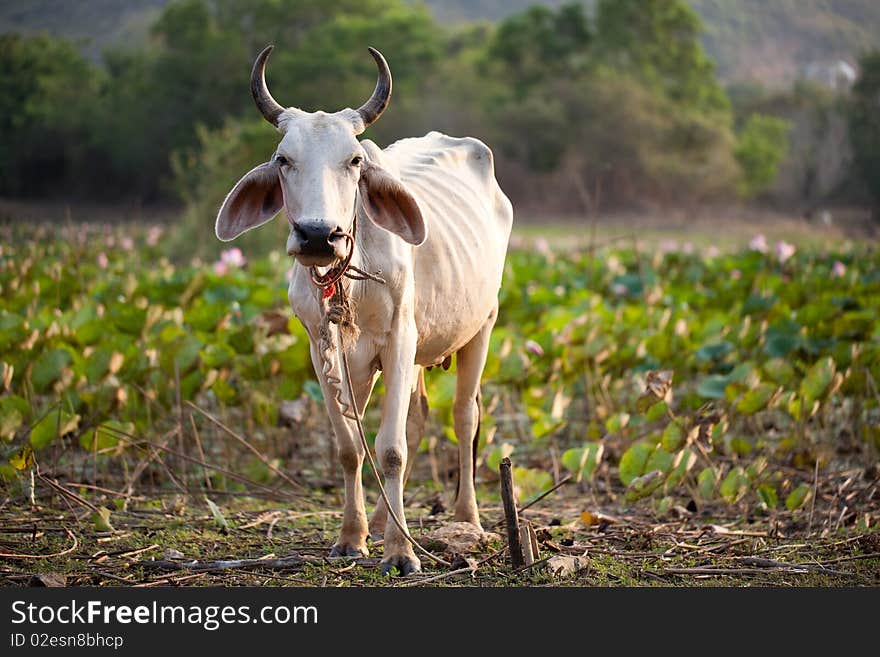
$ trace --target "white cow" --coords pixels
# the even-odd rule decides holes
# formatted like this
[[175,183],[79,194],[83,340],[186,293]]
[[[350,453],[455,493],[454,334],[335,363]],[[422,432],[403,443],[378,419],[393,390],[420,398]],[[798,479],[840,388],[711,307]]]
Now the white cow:
[[338,372],[338,362],[328,366],[326,359],[338,356],[320,348],[324,308],[321,290],[311,281],[312,268],[335,266],[347,256],[355,220],[352,264],[367,272],[380,272],[385,282],[343,280],[358,331],[347,351],[357,410],[361,415],[381,370],[386,391],[375,447],[390,504],[399,519],[404,520],[403,488],[424,428],[427,410],[423,367],[446,362],[457,354],[457,377],[453,424],[459,445],[459,480],[454,519],[480,525],[474,487],[474,454],[480,419],[480,380],[498,307],[498,296],[512,219],[512,206],[495,180],[492,151],[476,138],[453,138],[436,132],[396,142],[383,151],[371,141],[355,139],[386,109],[391,93],[391,73],[381,53],[370,48],[380,72],[372,97],[360,109],[309,113],[277,104],[265,85],[265,68],[271,45],[256,58],[250,86],[259,110],[283,135],[273,159],[249,172],[231,189],[216,218],[216,235],[225,242],[270,220],[284,207],[290,227],[287,251],[297,262],[289,289],[290,304],[310,336],[311,355],[335,435],[345,480],[345,502],[342,528],[330,556],[367,555],[366,538],[384,536],[383,573],[395,567],[404,574],[420,571],[420,563],[407,539],[393,522],[386,522],[387,510],[381,498],[368,525],[361,480],[364,452],[353,420],[347,416],[330,372]]

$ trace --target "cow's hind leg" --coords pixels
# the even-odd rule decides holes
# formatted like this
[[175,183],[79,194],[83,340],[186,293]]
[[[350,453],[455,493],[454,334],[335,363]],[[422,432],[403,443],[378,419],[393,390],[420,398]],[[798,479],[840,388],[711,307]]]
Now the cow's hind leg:
[[[417,384],[410,397],[406,426],[407,454],[407,461],[404,474],[404,486],[405,486],[413,466],[415,457],[424,434],[428,411],[428,403],[423,368],[419,368]],[[373,514],[369,523],[369,532],[372,540],[378,540],[383,537],[387,520],[387,508],[380,494]]]
[[497,316],[497,308],[492,313],[475,337],[457,352],[457,374],[456,391],[453,406],[454,428],[459,448],[459,475],[454,517],[456,521],[468,522],[480,527],[479,515],[476,501],[475,484],[475,465],[481,416],[480,381],[487,357],[490,335]]

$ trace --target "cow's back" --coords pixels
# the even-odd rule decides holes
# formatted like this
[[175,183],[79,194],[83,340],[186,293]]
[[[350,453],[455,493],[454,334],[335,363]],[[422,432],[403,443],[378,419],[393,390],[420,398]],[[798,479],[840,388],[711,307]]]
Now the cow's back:
[[424,137],[400,140],[384,150],[383,157],[418,201],[428,229],[428,238],[415,251],[416,321],[419,334],[418,363],[431,364],[458,350],[474,336],[496,306],[512,222],[512,207],[495,179],[492,151],[478,139],[468,137],[456,138],[432,131]]

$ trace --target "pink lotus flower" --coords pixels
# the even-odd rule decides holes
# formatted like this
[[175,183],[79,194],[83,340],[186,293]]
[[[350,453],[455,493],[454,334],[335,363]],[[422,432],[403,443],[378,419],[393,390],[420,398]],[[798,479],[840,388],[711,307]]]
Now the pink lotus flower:
[[846,273],[847,269],[845,265],[841,261],[837,260],[833,264],[831,271],[831,276],[836,278],[839,277],[843,277]]
[[97,257],[97,263],[100,268],[105,269],[109,266],[109,260],[107,256],[104,252],[100,252]]
[[234,268],[241,268],[246,264],[246,260],[239,248],[234,247],[222,252],[221,255],[220,260],[228,266]]
[[213,267],[215,272],[219,275],[223,275],[234,269],[241,268],[246,264],[246,260],[239,248],[234,247],[227,250],[222,251],[219,260],[214,263]]
[[784,263],[796,253],[796,247],[792,244],[783,241],[779,241],[775,246],[775,254],[780,263]]
[[735,269],[730,272],[730,277],[734,280],[738,280],[741,278],[742,274],[740,270],[739,269]]
[[551,255],[551,251],[549,243],[544,237],[538,237],[534,243],[534,247],[536,251],[545,256]]
[[716,246],[712,245],[707,248],[704,255],[708,259],[717,258],[720,254],[720,250]]
[[749,243],[749,248],[754,251],[765,253],[768,251],[768,247],[766,239],[764,235],[759,233],[760,234],[755,235]]
[[658,247],[659,252],[664,255],[668,253],[672,253],[678,251],[679,247],[678,242],[672,239],[664,239],[659,242]]
[[120,239],[120,246],[123,250],[128,252],[133,250],[134,246],[134,240],[130,237],[126,236],[121,238]]
[[540,344],[532,340],[527,340],[524,345],[526,350],[530,353],[539,357],[544,356],[544,351]]
[[162,227],[158,226],[152,226],[149,230],[147,234],[146,241],[147,245],[152,247],[157,245],[162,235],[163,231]]

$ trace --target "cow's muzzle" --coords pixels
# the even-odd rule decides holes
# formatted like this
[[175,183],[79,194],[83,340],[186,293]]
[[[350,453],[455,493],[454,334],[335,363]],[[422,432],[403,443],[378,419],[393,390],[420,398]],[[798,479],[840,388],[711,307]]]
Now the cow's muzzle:
[[293,222],[287,243],[287,253],[306,266],[327,266],[337,259],[345,256],[346,244],[344,233],[340,227],[333,228],[325,222]]

